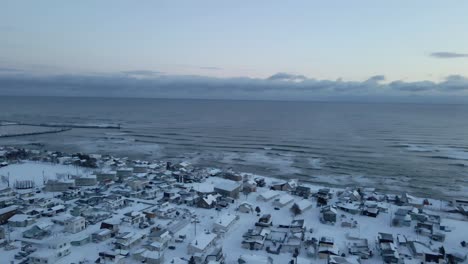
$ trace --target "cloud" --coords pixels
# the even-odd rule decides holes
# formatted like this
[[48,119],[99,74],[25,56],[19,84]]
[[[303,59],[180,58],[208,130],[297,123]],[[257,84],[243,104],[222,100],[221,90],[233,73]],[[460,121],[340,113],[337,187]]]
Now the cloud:
[[307,79],[305,76],[301,75],[297,75],[286,73],[277,73],[267,78],[267,80],[274,81],[303,81]]
[[199,67],[199,69],[206,70],[223,70],[223,68],[218,67],[206,66],[203,66]]
[[162,72],[146,70],[133,70],[129,71],[122,71],[123,74],[134,77],[152,77],[157,76],[164,73],[162,73]]
[[369,82],[380,82],[385,80],[385,76],[383,75],[376,75],[371,77],[366,81]]
[[453,58],[459,58],[468,57],[468,54],[463,53],[447,52],[434,52],[430,54],[431,57],[438,58],[446,59]]
[[23,72],[23,70],[14,68],[2,67],[0,67],[0,73],[16,73]]
[[389,83],[383,82],[387,79],[382,75],[375,75],[363,81],[329,80],[320,80],[287,73],[278,73],[264,79],[243,77],[231,78],[220,78],[192,75],[169,75],[152,71],[139,70],[108,74],[39,76],[35,75],[0,75],[0,94],[7,95],[85,96],[115,97],[178,98],[231,99],[315,100],[355,100],[352,98],[368,98],[362,100],[369,100],[376,98],[399,98],[403,101],[412,96],[438,98],[468,98],[468,78],[458,75],[452,75],[439,82],[424,81],[412,82],[397,80]]

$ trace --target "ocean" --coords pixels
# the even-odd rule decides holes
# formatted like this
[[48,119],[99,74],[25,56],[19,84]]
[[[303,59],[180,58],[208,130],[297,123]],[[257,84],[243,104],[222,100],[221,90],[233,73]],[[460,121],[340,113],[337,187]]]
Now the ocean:
[[75,128],[60,133],[0,138],[0,145],[11,145],[62,151],[113,154],[138,159],[186,160],[199,165],[225,168],[288,179],[292,178],[328,186],[341,187],[357,185],[375,187],[379,190],[396,193],[407,192],[420,196],[449,199],[455,197],[468,197],[468,105],[372,103],[261,101],[161,99],[49,97],[11,97],[1,96],[0,101],[0,120],[37,124],[42,123],[95,124],[120,124],[120,129]]

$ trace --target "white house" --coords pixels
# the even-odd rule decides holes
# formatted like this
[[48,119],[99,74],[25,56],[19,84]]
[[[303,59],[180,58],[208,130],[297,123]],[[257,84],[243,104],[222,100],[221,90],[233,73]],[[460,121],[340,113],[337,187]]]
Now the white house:
[[47,241],[43,244],[38,245],[40,248],[29,256],[29,263],[33,264],[56,263],[59,259],[64,257],[70,254],[70,243],[66,240],[54,237]]
[[312,208],[313,203],[308,200],[304,199],[305,200],[302,200],[296,203],[301,213],[308,209]]
[[8,222],[9,226],[14,227],[25,227],[30,225],[34,223],[35,221],[35,219],[31,216],[23,214],[15,214],[17,215],[13,215],[10,219],[9,217]]
[[204,233],[200,233],[188,246],[188,254],[202,253],[206,253],[206,252],[210,247],[210,246],[214,244],[215,240],[217,237],[217,235],[212,233],[208,234]]
[[238,208],[238,211],[244,213],[252,213],[254,210],[254,206],[251,204],[247,202],[244,202],[240,204]]
[[281,194],[278,192],[273,190],[269,190],[262,193],[257,196],[257,200],[262,201],[269,201],[279,196]]
[[213,229],[216,232],[227,232],[229,229],[233,224],[239,217],[235,215],[231,214],[228,213],[221,216],[216,220],[214,224]]
[[294,201],[294,197],[288,194],[283,194],[283,195],[273,201],[273,205],[277,207],[283,207]]
[[65,230],[66,232],[73,233],[77,233],[82,231],[86,228],[85,219],[84,217],[78,216],[77,217],[73,217],[69,218],[64,222]]
[[258,255],[248,254],[242,254],[238,259],[238,263],[241,264],[273,264],[273,259],[270,257]]

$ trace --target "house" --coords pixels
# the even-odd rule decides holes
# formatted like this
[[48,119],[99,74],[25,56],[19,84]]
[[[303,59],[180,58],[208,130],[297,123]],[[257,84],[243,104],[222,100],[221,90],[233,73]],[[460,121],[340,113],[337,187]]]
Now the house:
[[198,198],[197,206],[203,208],[210,209],[215,207],[216,206],[217,196],[209,194],[209,195],[206,196],[199,199]]
[[154,251],[148,250],[144,248],[141,248],[134,252],[133,257],[138,261],[142,263],[153,264],[160,264],[164,263],[164,252],[162,251]]
[[273,264],[273,259],[270,257],[258,255],[250,254],[242,254],[238,259],[237,263],[240,264]]
[[90,242],[91,242],[91,236],[88,234],[82,233],[82,234],[75,236],[73,236],[71,241],[70,242],[71,245],[74,246],[81,246],[86,244]]
[[283,194],[278,198],[273,201],[273,206],[278,207],[283,207],[293,202],[294,201],[294,197],[288,194]]
[[395,226],[410,226],[411,224],[411,217],[409,214],[410,211],[407,209],[402,208],[398,208],[392,220],[392,225]]
[[336,223],[337,219],[337,213],[336,209],[331,206],[326,206],[321,209],[321,213],[320,220],[321,222],[326,223],[332,224]]
[[343,203],[338,203],[336,204],[337,208],[343,211],[347,212],[351,214],[359,214],[361,211],[360,206],[358,203],[352,202],[347,202]]
[[71,248],[70,244],[66,239],[60,238],[55,237],[50,239],[44,243],[38,244],[39,250],[33,253],[29,257],[29,263],[34,264],[55,263],[60,259],[70,254],[70,248]]
[[273,190],[269,190],[262,193],[257,196],[257,200],[266,202],[271,200],[279,196],[281,194],[278,192]]
[[13,205],[11,206],[10,206],[3,208],[0,209],[0,225],[7,223],[8,219],[15,215],[18,209],[18,206],[14,205]]
[[129,249],[144,238],[144,235],[138,233],[130,232],[125,232],[120,234],[119,233],[116,237],[115,236],[116,240],[114,244],[117,249],[122,249],[127,250]]
[[125,213],[123,218],[122,219],[123,222],[125,222],[129,223],[133,225],[142,223],[145,219],[145,214],[141,212],[137,211],[130,211],[132,212]]
[[95,262],[100,263],[105,263],[120,264],[124,264],[125,262],[125,258],[126,256],[121,254],[119,251],[102,251],[104,252],[99,252],[99,259]]
[[359,258],[359,257],[352,256],[346,257],[337,256],[333,255],[329,255],[328,264],[360,264],[361,262]]
[[380,242],[378,246],[382,258],[385,263],[399,263],[399,257],[400,259],[399,253],[397,248],[393,242]]
[[114,237],[119,231],[119,223],[117,222],[107,221],[103,221],[100,226],[100,227],[101,230],[105,229],[110,230],[112,235],[110,236]]
[[306,199],[308,199],[311,195],[311,188],[306,186],[304,186],[300,185],[296,187],[296,188],[292,193],[295,195],[300,196]]
[[131,177],[133,173],[133,168],[119,168],[118,170],[117,168],[116,175],[117,179],[119,182],[123,182],[124,180],[125,179]]
[[31,216],[23,214],[16,214],[14,215],[8,219],[8,223],[10,227],[26,227],[34,223],[36,219]]
[[387,233],[383,233],[379,232],[377,238],[377,242],[380,243],[386,243],[384,242],[392,243],[394,242],[394,238],[392,234]]
[[263,214],[259,219],[257,223],[255,223],[255,227],[256,226],[268,227],[272,225],[272,223],[271,214]]
[[357,256],[362,259],[367,259],[371,257],[372,257],[372,252],[369,247],[369,244],[367,239],[355,239],[357,240],[353,240],[347,244],[349,254]]
[[46,183],[45,187],[45,191],[52,192],[62,192],[66,191],[70,188],[73,188],[75,185],[75,181],[73,180],[48,180]]
[[101,229],[97,231],[93,233],[92,233],[91,237],[92,241],[96,243],[104,241],[111,238],[112,234],[112,231],[108,229]]
[[214,187],[214,191],[220,194],[224,197],[230,197],[236,199],[239,197],[239,193],[242,187],[243,186],[238,183],[233,181],[227,180],[218,184]]
[[60,204],[52,207],[48,209],[41,214],[44,216],[51,217],[56,215],[57,214],[64,212],[65,212],[66,208],[64,205]]
[[257,184],[254,180],[248,180],[243,183],[242,190],[245,194],[246,193],[256,192]]
[[213,226],[213,230],[216,232],[227,232],[234,222],[239,219],[239,216],[227,213],[222,215],[214,222]]
[[96,175],[89,175],[85,176],[77,177],[74,179],[76,187],[77,186],[92,186],[96,185],[98,181]]
[[80,216],[72,216],[66,220],[64,224],[65,228],[65,232],[74,233],[72,234],[77,233],[82,231],[86,228],[85,219],[85,218]]
[[237,173],[231,172],[233,171],[227,171],[229,172],[225,172],[223,175],[224,178],[229,180],[236,181],[242,181],[243,179],[242,175],[241,175]]
[[216,247],[216,248],[206,255],[205,262],[206,263],[224,263],[225,259],[222,248],[220,247]]
[[23,232],[22,235],[24,238],[37,239],[41,239],[50,234],[50,231],[52,227],[52,224],[50,223],[36,223],[38,224],[34,225],[29,229]]
[[423,261],[426,263],[434,262],[435,263],[440,263],[439,261],[444,259],[444,256],[438,252],[434,252],[429,246],[421,242],[417,241],[411,241],[407,243],[410,250],[414,257]]
[[362,210],[362,214],[367,216],[376,218],[377,217],[379,213],[379,209],[378,208],[370,207],[365,207],[363,211]]
[[152,242],[158,242],[162,244],[163,246],[167,246],[167,245],[172,238],[172,236],[168,230],[164,228],[163,229],[157,228],[152,228],[148,237],[148,240]]
[[209,248],[215,243],[215,239],[217,238],[217,234],[208,233],[210,234],[204,233],[202,233],[197,235],[195,239],[188,245],[188,254],[205,253],[206,253]]
[[340,254],[338,247],[335,245],[331,245],[333,246],[319,246],[318,251],[318,255],[320,259],[327,259],[331,256],[339,256]]
[[309,200],[303,199],[305,200],[302,200],[296,203],[300,212],[301,213],[302,213],[307,210],[311,208],[312,208],[313,204]]
[[103,182],[116,181],[117,179],[117,172],[115,171],[108,171],[104,172],[101,172],[96,175],[97,181],[99,182]]
[[244,202],[240,204],[238,208],[238,211],[244,213],[253,213],[254,209],[254,206],[251,204],[247,202]]

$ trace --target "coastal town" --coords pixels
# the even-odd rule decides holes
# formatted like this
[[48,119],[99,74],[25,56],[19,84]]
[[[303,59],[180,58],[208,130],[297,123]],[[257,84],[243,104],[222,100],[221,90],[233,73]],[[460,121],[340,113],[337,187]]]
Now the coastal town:
[[178,162],[135,160],[107,155],[78,153],[72,154],[52,151],[0,146],[0,249],[1,263],[62,264],[78,263],[219,264],[223,263],[254,264],[283,264],[328,263],[332,264],[385,263],[467,263],[468,247],[468,197],[460,197],[444,201],[427,197],[416,197],[406,193],[383,193],[376,188],[352,186],[343,189],[316,185],[292,179],[279,179],[235,171],[230,168],[207,168],[182,160]]

